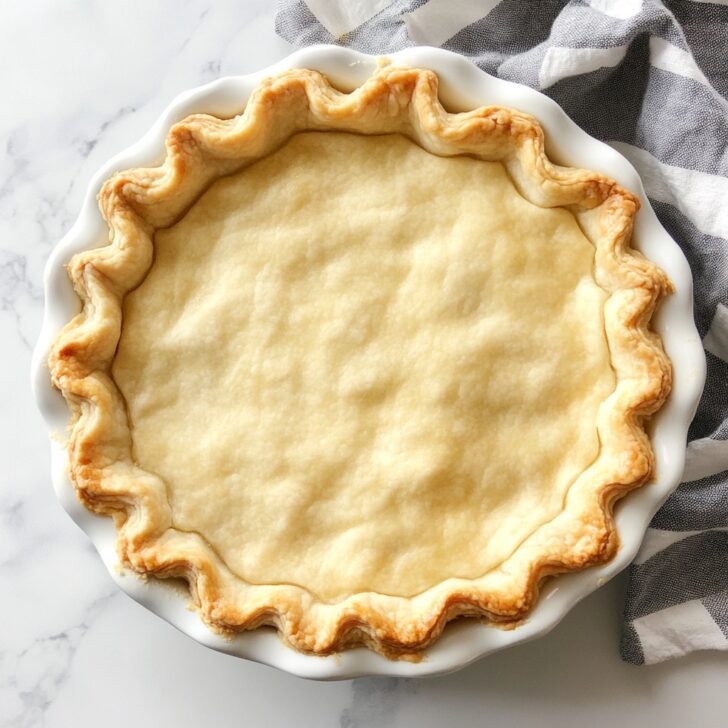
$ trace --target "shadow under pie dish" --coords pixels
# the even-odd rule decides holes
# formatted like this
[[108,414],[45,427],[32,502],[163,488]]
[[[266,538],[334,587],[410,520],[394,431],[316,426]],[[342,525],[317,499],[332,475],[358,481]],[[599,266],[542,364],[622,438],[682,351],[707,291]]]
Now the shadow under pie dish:
[[289,644],[304,652],[326,654],[362,643],[390,657],[413,657],[434,641],[451,618],[474,615],[510,627],[530,613],[544,577],[609,560],[618,545],[611,510],[615,500],[653,476],[654,459],[644,422],[660,407],[670,388],[670,366],[648,321],[670,284],[660,270],[628,246],[639,200],[601,174],[553,165],[544,155],[542,131],[533,117],[501,106],[449,115],[438,102],[436,75],[429,71],[384,66],[352,94],[340,94],[316,71],[292,70],[261,83],[240,115],[228,120],[194,114],[170,129],[163,165],[118,173],[103,186],[99,204],[110,231],[110,244],[77,254],[67,267],[84,309],[55,339],[48,363],[73,415],[68,448],[71,480],[88,508],[115,517],[121,562],[141,574],[187,579],[199,615],[214,629],[232,632],[273,624]]

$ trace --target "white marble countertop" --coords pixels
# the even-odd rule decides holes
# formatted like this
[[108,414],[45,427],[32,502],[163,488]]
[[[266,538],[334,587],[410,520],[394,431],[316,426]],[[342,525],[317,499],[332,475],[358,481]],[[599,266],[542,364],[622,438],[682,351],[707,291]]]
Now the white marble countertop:
[[455,675],[422,680],[364,679],[338,683],[312,683],[210,651],[184,636],[117,590],[90,544],[57,503],[50,484],[48,442],[29,390],[30,351],[42,317],[42,268],[51,247],[71,225],[89,179],[102,162],[140,137],[176,93],[221,76],[253,71],[287,54],[291,48],[274,34],[272,3],[203,0],[111,3],[99,0],[65,2],[3,3],[0,16],[0,362],[0,726],[193,726],[288,725],[361,727],[466,725],[579,726],[724,726],[728,708],[728,658],[706,653],[644,669],[620,663],[617,646],[624,580],[618,579],[586,600],[548,637],[483,660]]

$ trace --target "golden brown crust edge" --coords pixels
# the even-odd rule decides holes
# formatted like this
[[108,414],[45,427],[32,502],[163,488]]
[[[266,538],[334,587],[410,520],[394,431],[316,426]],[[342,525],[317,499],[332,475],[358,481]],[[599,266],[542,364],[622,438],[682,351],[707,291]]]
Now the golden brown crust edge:
[[[447,113],[437,99],[437,76],[432,71],[385,66],[351,95],[336,91],[320,73],[295,69],[260,83],[241,115],[228,120],[195,114],[174,125],[166,139],[167,157],[160,167],[120,171],[105,183],[99,196],[101,211],[110,228],[110,244],[74,255],[67,269],[84,308],[56,337],[48,359],[53,383],[61,390],[72,412],[68,449],[70,477],[81,500],[90,510],[115,517],[121,562],[144,575],[185,577],[200,615],[212,628],[230,633],[273,624],[285,640],[298,650],[323,655],[361,643],[390,657],[413,657],[437,638],[448,621],[460,616],[479,616],[508,626],[520,622],[532,608],[544,577],[604,562],[613,556],[618,543],[612,515],[613,502],[654,475],[654,455],[643,422],[661,407],[671,387],[671,368],[658,336],[648,328],[652,312],[671,285],[663,273],[629,246],[638,199],[602,174],[554,165],[545,155],[542,130],[534,117],[502,107],[487,107],[460,114]],[[504,163],[522,194],[535,204],[570,208],[596,248],[595,278],[610,295],[605,306],[605,329],[618,385],[600,409],[597,425],[601,444],[599,459],[570,487],[562,513],[535,531],[503,564],[477,580],[449,579],[412,598],[361,592],[335,604],[323,603],[307,590],[293,585],[249,585],[233,575],[200,535],[175,530],[163,481],[134,464],[124,402],[109,372],[120,333],[123,295],[141,282],[152,264],[154,230],[176,220],[215,177],[232,172],[273,151],[293,133],[308,129],[333,129],[365,133],[404,133],[428,150],[441,155],[467,154]]]

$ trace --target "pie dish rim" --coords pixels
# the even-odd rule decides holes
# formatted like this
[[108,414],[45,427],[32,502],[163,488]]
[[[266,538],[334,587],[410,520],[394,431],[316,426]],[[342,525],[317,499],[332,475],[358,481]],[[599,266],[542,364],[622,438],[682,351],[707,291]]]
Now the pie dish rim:
[[[391,57],[392,61],[397,65],[405,65],[416,66],[416,65],[433,68],[440,75],[442,75],[441,70],[435,67],[435,63],[444,62],[445,65],[450,64],[460,66],[458,72],[461,73],[465,72],[465,66],[462,65],[466,63],[469,69],[474,69],[476,73],[485,76],[482,72],[478,71],[470,64],[459,57],[442,51],[433,51],[431,48],[421,52],[420,57],[416,62],[410,57],[417,54],[416,50],[409,49],[409,52],[404,52],[397,54],[393,54]],[[347,60],[351,59],[351,54],[354,54],[360,64],[367,64],[368,62],[370,68],[373,59],[351,51],[346,51],[343,49],[331,49],[313,48],[295,54],[287,59],[287,63],[288,67],[309,67],[318,65],[319,61],[314,60],[312,64],[312,57],[318,56],[320,60],[322,54],[330,54],[330,59],[338,55],[340,63],[348,56]],[[397,670],[391,671],[387,670],[377,673],[380,674],[432,674],[432,672],[439,672],[459,666],[457,664],[447,667],[434,670],[426,669],[432,667],[432,659],[431,652],[437,648],[435,647],[429,649],[427,659],[423,662],[412,666],[414,672],[410,672],[406,670],[402,673]],[[179,108],[189,102],[191,95],[199,94],[198,100],[204,95],[206,91],[209,93],[211,87],[209,86],[198,90],[195,92],[190,92],[179,99],[170,107],[170,111],[165,116],[173,115],[179,117],[180,115]],[[119,157],[114,160],[115,164],[108,165],[106,170],[97,177],[96,181],[98,184],[99,178],[103,180],[108,173],[108,167],[112,166],[117,169],[132,166],[136,166],[136,164],[127,162],[120,162]],[[523,634],[524,629],[528,624],[527,622],[512,632],[503,634],[511,634],[520,633],[520,637],[524,640],[528,636]],[[259,74],[254,74],[254,77],[260,77],[264,75],[269,75],[276,71],[280,70],[279,66],[272,69],[267,69]],[[363,673],[358,673],[355,667],[353,670],[349,665],[349,674],[374,674],[374,670],[368,669]],[[225,84],[227,82],[234,81],[237,79],[222,79],[222,80],[214,83],[211,86],[220,86]],[[247,655],[265,662],[273,662],[275,660],[262,658],[258,654]],[[69,248],[69,242],[74,242],[68,240],[73,234],[69,234],[62,245],[57,246]],[[341,661],[347,660],[347,655],[352,653],[344,653],[337,659]],[[165,124],[163,119],[157,126],[156,130],[158,134],[160,127],[164,128]],[[490,82],[497,82],[497,84],[507,83],[487,77]],[[54,255],[49,263],[49,271],[51,265],[54,261],[54,257],[58,261],[58,255]],[[409,663],[389,663],[387,660],[386,665],[394,664],[403,666]],[[422,54],[431,58],[429,62],[426,60],[421,60]],[[642,189],[637,185],[632,184],[631,188],[637,190]],[[224,651],[232,651],[230,643],[226,643],[228,648]],[[88,204],[89,200],[87,198],[87,203],[84,208],[84,212],[88,211]],[[337,676],[346,676],[344,675],[337,675],[333,673],[326,675],[330,677]],[[531,94],[537,93],[529,89],[525,89],[525,91]],[[132,156],[131,151],[126,154],[127,159]],[[664,477],[664,472],[662,468],[660,468],[661,477]],[[497,646],[493,646],[488,652],[498,648]],[[542,114],[539,114],[539,119],[543,122]],[[521,641],[521,639],[514,640],[506,640],[506,642],[513,641]],[[518,103],[511,103],[510,106],[516,106]],[[252,79],[248,75],[247,77],[243,77],[243,79]],[[644,205],[644,209],[649,209],[648,205]],[[242,635],[242,637],[246,638],[250,635]],[[612,565],[616,559],[615,559],[608,565]],[[36,378],[36,388],[38,385],[38,381]],[[547,100],[550,105],[554,103]],[[41,342],[39,342],[39,350],[41,347]],[[560,577],[559,581],[560,581],[565,577]],[[324,674],[329,671],[323,670]],[[533,617],[528,620],[532,622]],[[684,285],[681,286],[684,292]],[[299,671],[294,669],[294,673]],[[147,155],[147,161],[150,158]],[[593,168],[594,164],[589,166]],[[240,638],[237,638],[233,641],[236,641]],[[424,667],[424,670],[418,669]],[[523,108],[522,104],[519,108]],[[670,277],[674,277],[673,273]],[[551,110],[553,114],[553,108]],[[623,548],[619,550],[623,551]],[[490,630],[492,633],[494,630]],[[354,652],[360,652],[358,650]],[[578,133],[583,134],[583,132]],[[120,155],[124,157],[125,155]]]

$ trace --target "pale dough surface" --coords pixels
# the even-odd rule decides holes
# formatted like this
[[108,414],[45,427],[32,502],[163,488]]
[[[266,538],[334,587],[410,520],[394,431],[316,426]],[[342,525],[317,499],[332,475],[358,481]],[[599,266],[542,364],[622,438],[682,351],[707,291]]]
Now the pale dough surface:
[[252,583],[297,583],[330,602],[364,590],[410,597],[451,576],[477,578],[503,562],[530,533],[560,512],[568,485],[598,456],[597,409],[616,385],[603,328],[602,307],[607,295],[592,279],[594,249],[567,210],[538,208],[517,193],[501,164],[432,155],[403,137],[308,132],[293,137],[281,150],[233,176],[217,181],[176,225],[155,235],[155,261],[143,284],[125,298],[121,340],[111,371],[127,403],[136,462],[166,480],[176,528],[200,533],[238,576]]

